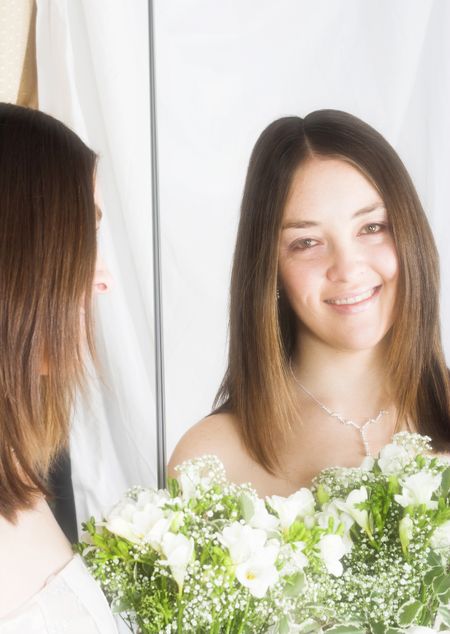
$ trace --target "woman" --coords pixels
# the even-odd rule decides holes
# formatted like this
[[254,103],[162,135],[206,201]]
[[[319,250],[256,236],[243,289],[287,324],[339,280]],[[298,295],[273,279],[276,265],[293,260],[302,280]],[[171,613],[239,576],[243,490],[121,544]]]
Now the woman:
[[68,443],[70,411],[76,389],[83,388],[85,347],[94,356],[92,313],[92,291],[104,292],[109,284],[108,274],[97,259],[96,236],[96,208],[94,197],[95,154],[69,129],[53,118],[40,112],[8,104],[0,104],[0,339],[1,343],[0,402],[0,632],[53,632],[114,633],[116,629],[105,598],[78,556],[74,557],[71,547],[57,524],[47,503],[46,479],[54,458]]
[[219,456],[232,482],[251,481],[260,495],[288,495],[310,482],[321,469],[332,466],[358,466],[366,454],[376,454],[398,430],[412,430],[431,436],[435,450],[444,451],[450,447],[450,400],[449,377],[440,342],[438,294],[439,281],[437,252],[429,226],[410,177],[395,151],[378,132],[352,115],[336,110],[317,110],[304,118],[288,117],[273,122],[260,136],[251,158],[244,192],[232,275],[229,356],[228,368],[215,401],[216,410],[186,433],[177,446],[169,464],[169,474],[175,476],[174,465],[205,452]]

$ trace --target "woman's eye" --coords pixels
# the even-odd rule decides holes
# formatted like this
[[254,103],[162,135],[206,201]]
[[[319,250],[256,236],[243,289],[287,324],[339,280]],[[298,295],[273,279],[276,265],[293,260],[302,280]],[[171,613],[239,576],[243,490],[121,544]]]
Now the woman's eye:
[[378,233],[384,229],[386,225],[379,223],[370,223],[364,227],[362,232],[364,233],[371,234]]
[[291,247],[297,250],[306,250],[311,248],[314,247],[317,242],[316,240],[309,238],[306,238],[295,241]]

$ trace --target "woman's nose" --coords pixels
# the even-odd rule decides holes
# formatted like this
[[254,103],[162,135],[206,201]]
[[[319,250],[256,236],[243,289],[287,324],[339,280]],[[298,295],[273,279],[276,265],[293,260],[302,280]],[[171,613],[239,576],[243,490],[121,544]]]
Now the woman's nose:
[[112,276],[110,272],[103,261],[102,257],[98,254],[96,265],[94,280],[94,291],[97,293],[107,293],[111,289],[113,282]]
[[350,283],[359,279],[364,273],[366,267],[363,254],[359,250],[348,247],[339,247],[334,249],[327,272],[328,279],[333,282],[341,282]]

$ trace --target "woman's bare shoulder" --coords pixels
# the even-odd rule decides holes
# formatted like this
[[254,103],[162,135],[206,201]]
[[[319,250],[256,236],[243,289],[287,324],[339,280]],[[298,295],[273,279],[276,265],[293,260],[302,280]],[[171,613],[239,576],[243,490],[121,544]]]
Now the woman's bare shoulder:
[[176,477],[175,466],[187,460],[207,454],[214,454],[221,460],[229,477],[237,458],[244,459],[246,453],[242,443],[236,418],[230,413],[217,413],[206,417],[191,427],[181,438],[175,448],[168,464],[168,476]]

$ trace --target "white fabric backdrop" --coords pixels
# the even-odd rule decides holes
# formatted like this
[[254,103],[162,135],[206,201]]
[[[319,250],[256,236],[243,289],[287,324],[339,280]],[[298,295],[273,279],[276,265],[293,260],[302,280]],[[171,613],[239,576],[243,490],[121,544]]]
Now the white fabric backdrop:
[[[326,107],[345,109],[372,123],[396,147],[413,176],[435,232],[442,259],[443,283],[443,327],[447,358],[450,353],[450,255],[444,241],[450,224],[446,210],[450,184],[446,172],[450,157],[450,134],[446,112],[450,99],[449,4],[441,0],[230,0],[224,4],[211,0],[155,0],[155,11],[160,190],[162,231],[167,427],[169,453],[184,430],[207,413],[225,368],[229,276],[243,182],[251,148],[262,129],[275,118]],[[40,107],[72,125],[101,156],[99,175],[106,213],[100,234],[103,254],[117,281],[110,295],[99,298],[99,341],[109,389],[93,382],[95,401],[77,412],[71,447],[79,520],[108,506],[126,486],[137,482],[156,483],[152,314],[147,19],[146,0],[38,0],[37,40]]]
[[450,228],[447,202],[450,198],[450,142],[448,110],[450,103],[450,3],[440,0],[231,0],[221,3],[210,0],[156,0],[156,41],[160,187],[163,255],[164,314],[168,445],[169,451],[188,427],[208,413],[225,367],[229,276],[242,188],[249,155],[259,133],[271,121],[284,115],[302,115],[319,108],[339,108],[353,113],[376,127],[396,148],[413,177],[431,221],[441,254],[443,281],[443,324],[446,353],[450,359],[450,256],[446,241]]
[[37,52],[39,107],[68,124],[100,155],[98,177],[104,214],[99,232],[100,250],[115,280],[114,286],[108,295],[98,297],[98,348],[105,372],[101,383],[92,371],[92,400],[89,406],[80,403],[73,424],[71,451],[74,488],[79,523],[92,514],[98,516],[115,502],[130,484],[156,484],[153,349],[153,332],[150,185],[150,155],[147,3],[143,0],[135,0],[131,3],[114,0],[37,0]]

